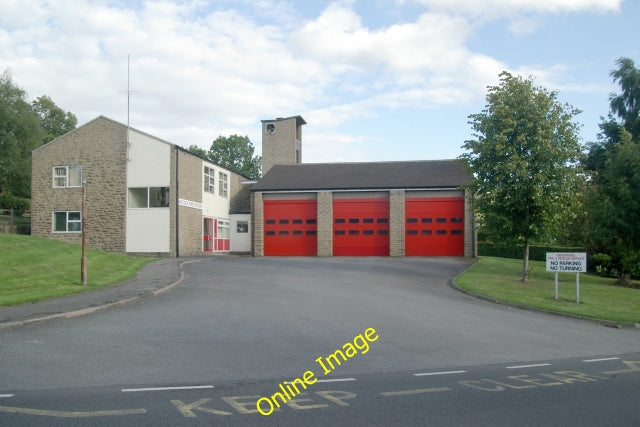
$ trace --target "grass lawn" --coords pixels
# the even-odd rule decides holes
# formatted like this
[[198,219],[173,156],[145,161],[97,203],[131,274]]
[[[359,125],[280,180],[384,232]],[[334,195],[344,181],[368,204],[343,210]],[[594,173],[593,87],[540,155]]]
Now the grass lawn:
[[37,301],[43,299],[96,289],[123,281],[135,275],[140,268],[155,259],[151,258],[130,257],[96,250],[87,250],[87,286],[81,286],[81,246],[39,237],[9,234],[0,234],[0,306],[7,306]]
[[500,301],[603,320],[640,323],[640,289],[635,289],[612,286],[615,280],[584,273],[580,273],[580,304],[576,304],[576,278],[574,273],[559,273],[559,301],[554,300],[554,273],[546,271],[545,262],[530,261],[530,272],[528,285],[521,282],[522,260],[487,257],[481,257],[477,263],[454,280],[460,288]]

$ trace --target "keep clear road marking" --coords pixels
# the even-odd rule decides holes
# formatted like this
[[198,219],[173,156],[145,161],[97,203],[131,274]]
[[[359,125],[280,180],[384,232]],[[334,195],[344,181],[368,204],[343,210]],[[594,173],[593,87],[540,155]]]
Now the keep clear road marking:
[[111,416],[126,415],[143,414],[147,413],[146,409],[108,410],[83,412],[77,411],[59,411],[45,410],[30,408],[24,408],[0,406],[0,412],[42,416],[46,416],[62,418],[79,418],[94,417]]
[[140,388],[122,389],[121,392],[138,392],[159,391],[163,391],[184,390],[207,389],[212,389],[215,387],[212,385],[202,385],[200,386],[185,386],[163,387],[158,387]]
[[550,366],[552,365],[549,363],[541,363],[539,364],[520,365],[514,366],[507,366],[506,369],[520,369],[537,367]]
[[415,376],[426,376],[443,375],[456,374],[465,373],[468,371],[462,370],[456,370],[458,371],[454,371],[434,372],[422,373],[412,374]]
[[14,397],[14,394],[0,394],[0,398],[7,398]]

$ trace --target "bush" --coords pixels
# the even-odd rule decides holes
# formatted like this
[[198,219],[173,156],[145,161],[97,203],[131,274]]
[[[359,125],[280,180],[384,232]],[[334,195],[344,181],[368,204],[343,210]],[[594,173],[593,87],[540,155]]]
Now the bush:
[[602,253],[598,253],[589,257],[588,264],[588,269],[595,272],[599,275],[605,277],[611,277],[613,272],[612,265],[612,258],[610,255]]
[[13,209],[16,215],[21,215],[30,208],[30,204],[29,200],[14,196],[8,193],[2,193],[0,196],[0,209],[6,209],[8,210]]

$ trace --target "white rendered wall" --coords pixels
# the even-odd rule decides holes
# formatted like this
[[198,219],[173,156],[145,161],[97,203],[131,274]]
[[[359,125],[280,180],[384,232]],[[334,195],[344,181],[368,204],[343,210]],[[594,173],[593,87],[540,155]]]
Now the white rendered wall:
[[[170,187],[170,158],[171,148],[169,144],[146,135],[133,131],[129,131],[129,143],[127,169],[127,188],[146,187]],[[126,222],[126,252],[170,252],[170,207],[160,208],[128,208]],[[170,188],[169,199],[173,200],[175,196]]]
[[[230,214],[230,252],[251,252],[251,214]],[[237,233],[237,221],[247,221],[249,233]]]
[[[214,169],[215,183],[214,194],[204,191],[204,174],[203,177],[203,184],[201,184],[202,192],[202,215],[205,217],[209,217],[223,219],[229,219],[231,187],[231,175],[229,171],[220,167],[203,161],[203,172],[204,170],[204,166]],[[227,174],[227,195],[226,197],[219,195],[219,171]]]

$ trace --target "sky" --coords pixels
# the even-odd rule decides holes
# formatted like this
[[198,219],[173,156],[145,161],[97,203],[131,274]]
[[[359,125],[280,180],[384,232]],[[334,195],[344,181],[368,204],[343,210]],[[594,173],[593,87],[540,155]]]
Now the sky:
[[609,110],[609,95],[620,90],[609,75],[619,57],[631,57],[640,67],[640,0],[167,0],[163,1],[123,0],[0,0],[0,73],[9,70],[14,83],[27,92],[29,101],[46,94],[61,108],[76,115],[80,126],[101,114],[183,147],[194,145],[208,149],[215,138],[232,134],[247,135],[261,154],[261,120],[300,115],[306,120],[302,135],[302,160],[306,163],[449,159],[462,155],[464,141],[474,137],[467,116],[483,111],[488,85],[496,85],[501,71],[534,78],[537,85],[558,93],[558,99],[583,111],[575,120],[581,124],[582,143],[597,140],[599,121]]

